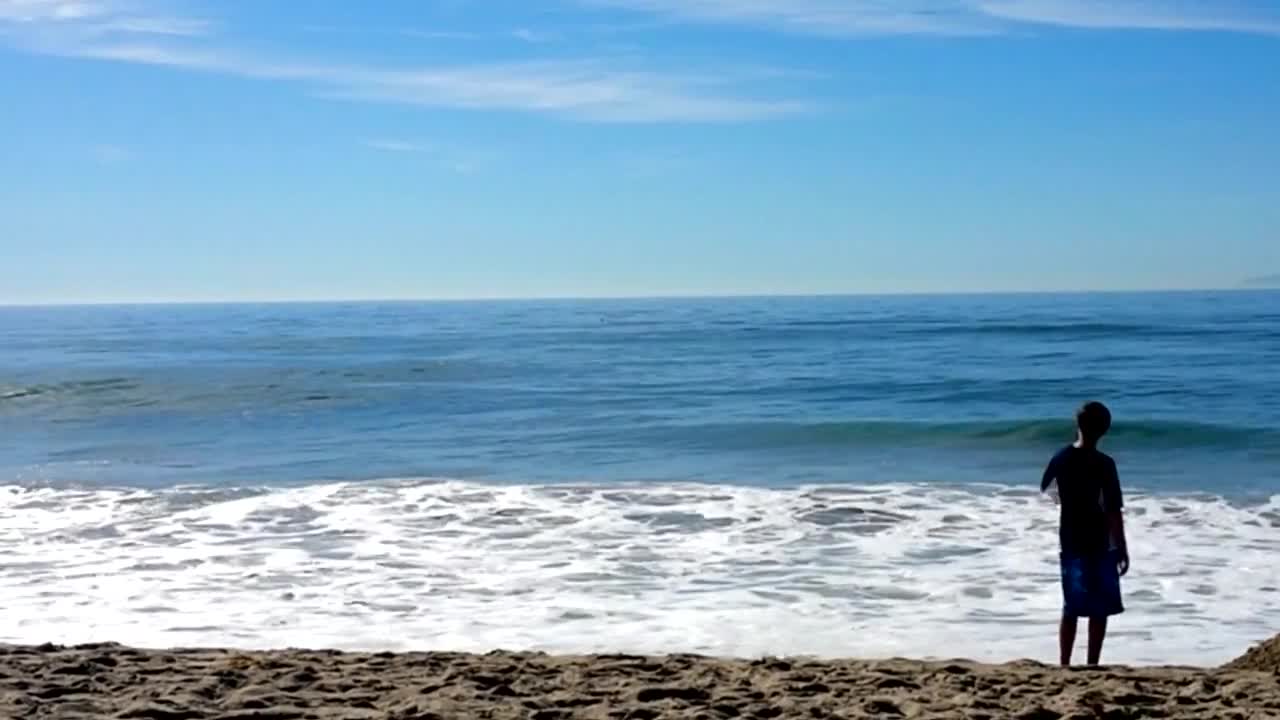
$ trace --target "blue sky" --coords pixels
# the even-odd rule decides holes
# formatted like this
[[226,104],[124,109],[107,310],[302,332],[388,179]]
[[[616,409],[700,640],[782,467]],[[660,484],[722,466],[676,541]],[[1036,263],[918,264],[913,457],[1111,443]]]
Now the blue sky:
[[1280,3],[1273,0],[269,0],[0,0],[0,257],[6,269],[0,303],[56,302],[1047,290],[1236,287],[1266,282],[1280,272]]

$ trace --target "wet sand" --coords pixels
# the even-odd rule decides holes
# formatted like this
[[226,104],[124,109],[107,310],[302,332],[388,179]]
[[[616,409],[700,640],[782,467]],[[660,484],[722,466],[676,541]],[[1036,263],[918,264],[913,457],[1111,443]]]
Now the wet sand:
[[330,651],[137,650],[114,645],[0,647],[0,716],[7,718],[124,718],[150,720],[280,720],[329,719],[446,720],[472,718],[536,720],[701,718],[712,720],[795,718],[943,718],[1045,720],[1141,717],[1250,720],[1280,718],[1280,637],[1225,669],[1167,668],[1113,668],[1067,671],[1027,661],[995,666],[968,662],[764,660],[744,661],[685,656],[654,657],[622,656],[561,657],[537,654],[345,653]]

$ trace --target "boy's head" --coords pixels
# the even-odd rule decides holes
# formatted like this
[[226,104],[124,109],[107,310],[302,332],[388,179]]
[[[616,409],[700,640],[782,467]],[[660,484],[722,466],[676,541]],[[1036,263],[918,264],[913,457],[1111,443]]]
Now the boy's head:
[[1076,414],[1077,426],[1083,439],[1090,442],[1096,442],[1100,439],[1109,431],[1111,424],[1111,414],[1108,408],[1100,402],[1095,401],[1084,404]]

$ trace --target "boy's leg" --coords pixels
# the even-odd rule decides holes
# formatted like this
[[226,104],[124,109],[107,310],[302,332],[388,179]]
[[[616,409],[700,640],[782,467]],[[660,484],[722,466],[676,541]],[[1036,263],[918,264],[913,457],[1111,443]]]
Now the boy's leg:
[[1105,616],[1099,616],[1089,618],[1088,637],[1088,665],[1099,665],[1109,619]]
[[[1060,649],[1060,663],[1064,668],[1070,665],[1077,632],[1078,619],[1074,616],[1068,615],[1064,613],[1060,623],[1059,635]],[[1092,623],[1090,627],[1092,632]]]
[[1091,666],[1099,664],[1108,627],[1108,616],[1119,614],[1124,611],[1120,588],[1120,580],[1118,570],[1119,557],[1113,552],[1109,552],[1093,567],[1092,588],[1093,592],[1088,633],[1088,661]]
[[1063,611],[1059,629],[1060,663],[1064,668],[1070,665],[1078,627],[1078,619],[1083,613],[1084,603],[1087,599],[1083,566],[1079,557],[1064,552],[1060,554],[1060,558],[1063,604]]

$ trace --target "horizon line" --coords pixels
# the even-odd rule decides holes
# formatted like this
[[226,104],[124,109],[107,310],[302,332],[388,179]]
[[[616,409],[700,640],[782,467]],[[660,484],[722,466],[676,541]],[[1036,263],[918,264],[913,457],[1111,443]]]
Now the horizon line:
[[545,302],[727,300],[874,298],[1021,296],[1146,295],[1170,295],[1208,293],[1264,293],[1280,291],[1280,287],[1254,286],[1229,287],[1096,289],[886,291],[693,293],[614,295],[508,295],[457,297],[375,297],[319,298],[233,299],[174,299],[19,302],[0,301],[0,309],[45,308],[217,306],[280,305],[440,304]]

